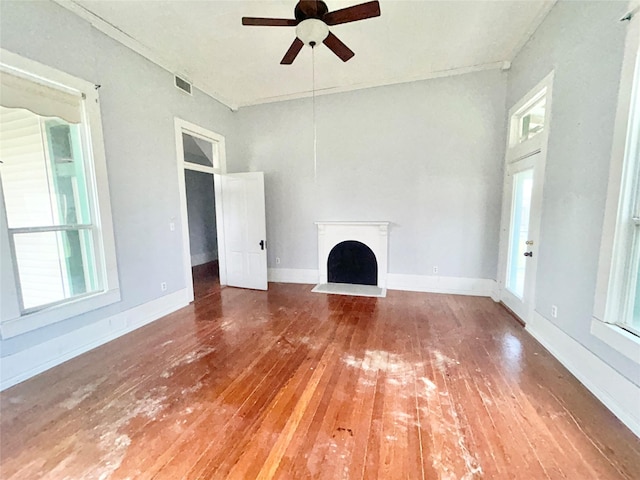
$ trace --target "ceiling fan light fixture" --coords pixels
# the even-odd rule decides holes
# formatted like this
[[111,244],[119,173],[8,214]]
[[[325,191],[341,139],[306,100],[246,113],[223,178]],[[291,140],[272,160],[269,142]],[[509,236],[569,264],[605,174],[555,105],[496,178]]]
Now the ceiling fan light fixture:
[[310,18],[299,23],[296,28],[296,35],[305,45],[314,46],[324,41],[329,34],[329,29],[326,23],[318,19]]

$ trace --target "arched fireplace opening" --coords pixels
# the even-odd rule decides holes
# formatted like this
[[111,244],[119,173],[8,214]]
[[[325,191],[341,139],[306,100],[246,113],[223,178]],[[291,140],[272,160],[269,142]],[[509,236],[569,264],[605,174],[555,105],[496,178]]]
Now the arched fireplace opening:
[[366,245],[357,241],[350,240],[344,241],[335,245],[328,256],[327,265],[328,283],[343,283],[361,285],[377,285],[378,281],[378,267],[375,255],[371,249]]

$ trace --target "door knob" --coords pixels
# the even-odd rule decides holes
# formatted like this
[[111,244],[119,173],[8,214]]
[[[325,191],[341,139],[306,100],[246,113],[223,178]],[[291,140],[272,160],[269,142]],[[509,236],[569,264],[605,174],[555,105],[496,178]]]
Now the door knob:
[[524,256],[531,257],[533,256],[533,252],[526,252],[525,251]]
[[265,241],[263,240],[262,239],[259,243],[259,244],[261,248],[261,250],[264,250],[265,248]]

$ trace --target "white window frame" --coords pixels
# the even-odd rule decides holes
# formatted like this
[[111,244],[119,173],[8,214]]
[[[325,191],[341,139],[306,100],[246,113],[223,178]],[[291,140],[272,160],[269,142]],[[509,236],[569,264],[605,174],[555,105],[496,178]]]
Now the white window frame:
[[[89,189],[94,194],[91,200],[92,220],[98,233],[94,238],[94,243],[97,254],[97,269],[100,276],[101,290],[90,294],[72,298],[34,311],[20,311],[17,278],[14,273],[14,288],[2,287],[3,301],[11,304],[2,308],[0,322],[0,335],[2,339],[10,338],[90,311],[120,301],[120,296],[114,236],[110,202],[98,90],[94,84],[0,48],[0,70],[58,89],[76,93],[84,97],[82,126],[85,126],[83,152],[85,156],[86,179]],[[2,217],[2,242],[8,241],[8,232],[4,202],[0,197],[0,213]]]
[[591,334],[640,365],[640,337],[619,325],[621,317],[629,290],[627,285],[632,255],[629,239],[629,210],[636,201],[633,194],[640,179],[640,161],[630,159],[638,154],[632,146],[635,139],[632,133],[637,129],[640,122],[640,89],[633,89],[636,82],[636,76],[640,74],[639,50],[640,46],[640,14],[637,9],[640,5],[639,1],[635,0],[630,3],[631,18],[629,22],[622,69],[615,123],[606,203],[599,260],[593,317],[591,324]]
[[[515,105],[509,110],[509,135],[507,145],[506,163],[509,164],[517,161],[541,151],[545,148],[548,137],[549,124],[550,118],[550,106],[554,73],[552,72],[544,78]],[[525,140],[520,140],[521,119],[527,111],[543,98],[546,98],[545,117],[543,129],[531,137]]]

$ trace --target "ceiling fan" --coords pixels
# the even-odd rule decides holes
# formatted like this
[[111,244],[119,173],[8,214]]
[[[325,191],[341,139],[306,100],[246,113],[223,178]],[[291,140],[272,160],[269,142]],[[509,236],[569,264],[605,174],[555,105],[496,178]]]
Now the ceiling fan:
[[243,17],[242,24],[248,26],[296,26],[296,38],[280,62],[287,65],[292,64],[299,52],[305,44],[314,47],[317,43],[322,42],[342,60],[346,62],[355,55],[350,49],[329,30],[329,26],[342,24],[379,16],[380,8],[378,1],[373,1],[330,12],[324,1],[320,0],[300,0],[294,10],[295,19]]

